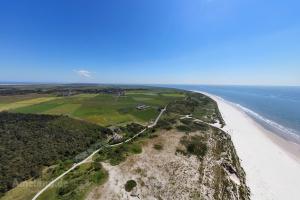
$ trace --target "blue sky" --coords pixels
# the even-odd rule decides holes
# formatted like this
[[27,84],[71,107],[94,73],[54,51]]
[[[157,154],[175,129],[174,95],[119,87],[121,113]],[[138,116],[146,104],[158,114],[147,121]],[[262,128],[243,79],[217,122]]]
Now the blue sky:
[[300,2],[296,0],[169,0],[112,0],[108,1],[94,0],[85,1],[81,0],[27,0],[0,0],[0,81],[61,82],[137,83],[230,84],[257,85],[300,85]]

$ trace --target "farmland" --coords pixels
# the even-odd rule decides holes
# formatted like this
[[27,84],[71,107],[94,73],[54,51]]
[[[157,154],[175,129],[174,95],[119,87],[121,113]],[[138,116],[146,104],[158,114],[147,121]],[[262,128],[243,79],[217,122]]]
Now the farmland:
[[29,95],[22,95],[4,96],[0,96],[0,111],[3,111],[15,109],[19,108],[33,105],[45,102],[56,99],[57,97],[46,95],[31,94]]
[[[186,96],[179,92],[164,90],[166,91],[158,90],[135,90],[128,92],[124,95],[106,94],[81,94],[65,97],[52,97],[36,98],[28,100],[22,100],[11,103],[6,106],[10,112],[42,114],[63,115],[67,115],[71,117],[84,120],[101,125],[106,126],[128,124],[126,123],[137,122],[143,124],[147,123],[155,118],[159,112],[159,108],[166,106],[170,102],[176,100],[182,99]],[[144,110],[140,110],[136,109],[136,106],[142,104],[149,106],[151,106]]]

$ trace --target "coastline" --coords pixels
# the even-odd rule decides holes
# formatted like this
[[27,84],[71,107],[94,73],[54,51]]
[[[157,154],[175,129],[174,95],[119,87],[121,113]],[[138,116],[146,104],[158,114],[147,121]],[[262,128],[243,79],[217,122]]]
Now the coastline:
[[226,124],[223,129],[230,134],[238,155],[241,160],[241,163],[246,173],[247,185],[249,186],[251,193],[251,199],[265,200],[268,199],[285,199],[294,200],[299,199],[300,195],[299,184],[300,186],[300,146],[297,144],[283,138],[272,132],[267,130],[260,124],[242,110],[223,99],[217,96],[201,91],[193,91],[205,94],[217,102],[221,114]]

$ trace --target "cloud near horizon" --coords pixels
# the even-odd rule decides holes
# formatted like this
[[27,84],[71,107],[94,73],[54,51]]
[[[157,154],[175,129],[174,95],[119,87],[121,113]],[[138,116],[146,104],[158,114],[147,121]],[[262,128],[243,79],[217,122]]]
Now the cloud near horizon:
[[91,78],[92,76],[90,71],[84,70],[74,70],[75,73],[81,77],[86,78]]

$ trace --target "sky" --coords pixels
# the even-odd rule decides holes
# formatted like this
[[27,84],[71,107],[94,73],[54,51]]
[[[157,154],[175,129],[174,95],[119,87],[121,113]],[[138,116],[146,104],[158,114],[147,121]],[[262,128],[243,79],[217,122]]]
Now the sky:
[[48,82],[71,83],[76,82],[126,84],[199,84],[254,85],[300,85],[300,0],[152,0],[112,0],[108,1],[100,0],[0,0],[0,82],[14,81],[21,82]]

